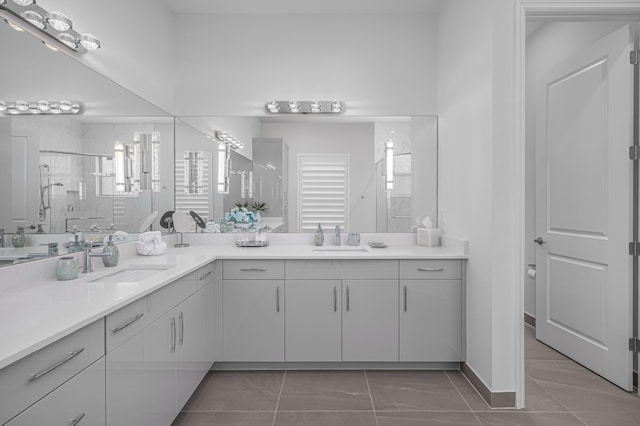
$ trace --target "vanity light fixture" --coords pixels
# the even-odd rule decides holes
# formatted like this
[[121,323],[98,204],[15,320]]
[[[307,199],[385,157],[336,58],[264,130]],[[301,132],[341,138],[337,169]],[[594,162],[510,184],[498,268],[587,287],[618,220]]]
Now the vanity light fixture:
[[53,101],[42,100],[36,101],[26,101],[22,100],[12,101],[0,101],[0,112],[6,115],[18,115],[25,114],[36,115],[69,114],[79,114],[81,111],[81,107],[79,103],[73,102],[73,103],[67,100]]
[[236,150],[244,148],[244,143],[241,142],[236,138],[231,135],[227,132],[219,130],[216,130],[215,137],[218,141],[223,142],[229,145],[232,149]]
[[344,102],[336,100],[332,101],[320,101],[316,100],[308,101],[295,101],[297,100],[282,101],[268,100],[265,105],[265,111],[271,114],[339,114],[344,112]]
[[230,186],[230,169],[231,165],[230,152],[230,146],[226,142],[220,141],[218,143],[218,157],[217,180],[217,192],[221,194],[228,194]]
[[385,179],[385,190],[390,191],[393,189],[394,175],[394,145],[393,141],[389,140],[386,142],[386,146],[385,150],[386,154],[385,164],[386,168]]
[[184,179],[185,193],[190,194],[205,194],[204,175],[204,151],[184,151]]
[[[26,31],[43,41],[45,45],[53,50],[58,50],[58,47],[64,46],[70,49],[75,53],[83,54],[101,47],[100,41],[94,35],[87,33],[81,34],[74,30],[72,20],[66,15],[59,11],[49,12],[32,0],[0,0],[0,16],[13,28],[19,31]],[[18,24],[21,20],[25,25]]]

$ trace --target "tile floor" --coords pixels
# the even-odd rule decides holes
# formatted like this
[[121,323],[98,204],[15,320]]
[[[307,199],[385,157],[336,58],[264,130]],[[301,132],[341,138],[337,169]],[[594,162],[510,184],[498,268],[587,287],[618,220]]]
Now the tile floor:
[[640,425],[640,398],[619,389],[536,340],[533,328],[526,326],[526,408],[522,410],[492,410],[459,371],[260,371],[246,372],[236,371],[214,372],[208,374],[172,426],[270,426],[274,425],[327,426],[481,425],[616,426]]

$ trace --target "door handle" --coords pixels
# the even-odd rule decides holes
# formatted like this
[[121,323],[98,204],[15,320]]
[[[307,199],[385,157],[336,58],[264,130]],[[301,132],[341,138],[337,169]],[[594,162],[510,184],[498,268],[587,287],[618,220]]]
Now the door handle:
[[547,243],[540,237],[539,237],[535,239],[534,242],[540,245],[545,244]]

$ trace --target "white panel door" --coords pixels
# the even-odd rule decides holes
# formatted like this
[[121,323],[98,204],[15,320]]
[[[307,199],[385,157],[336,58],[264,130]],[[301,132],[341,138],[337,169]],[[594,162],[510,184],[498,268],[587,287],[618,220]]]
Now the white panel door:
[[286,361],[308,362],[340,362],[342,357],[341,312],[341,304],[342,284],[341,280],[286,280],[286,287],[285,311]]
[[343,340],[343,361],[399,361],[398,323],[398,280],[343,280],[343,320],[342,324]]
[[626,390],[632,390],[632,355],[628,348],[628,338],[632,336],[632,259],[627,252],[632,228],[632,162],[628,160],[628,150],[632,142],[633,67],[629,64],[629,53],[633,46],[630,28],[625,26],[562,62],[545,77],[539,91],[541,99],[537,113],[536,225],[538,238],[536,292],[537,338]]

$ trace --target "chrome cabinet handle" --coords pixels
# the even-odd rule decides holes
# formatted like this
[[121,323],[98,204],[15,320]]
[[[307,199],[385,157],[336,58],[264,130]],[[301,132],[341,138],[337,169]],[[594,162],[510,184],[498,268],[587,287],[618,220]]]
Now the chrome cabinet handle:
[[121,331],[137,321],[138,320],[145,314],[143,313],[139,313],[124,323],[112,329],[112,333],[115,334]]
[[180,312],[178,318],[179,322],[179,326],[178,331],[179,329],[179,335],[178,342],[182,347],[184,340],[184,317],[183,312]]
[[68,426],[75,426],[79,424],[86,415],[86,413],[82,413],[73,419],[70,419],[70,425]]
[[84,347],[69,353],[65,358],[57,362],[49,367],[34,374],[31,374],[30,377],[29,382],[34,381],[42,377],[71,360],[81,353],[86,349]]
[[240,268],[240,271],[247,272],[266,272],[267,270],[268,269],[260,268]]
[[349,288],[347,285],[346,290],[346,311],[349,312],[350,308],[350,299]]
[[334,286],[333,293],[334,311],[335,312],[337,312],[337,288],[338,287]]
[[204,276],[200,277],[200,280],[206,280],[213,272],[214,271],[211,271],[207,272]]
[[276,291],[276,311],[279,312],[280,312],[280,303],[279,286],[277,286]]
[[444,268],[417,268],[418,271],[429,272],[439,272],[444,271]]
[[404,311],[407,312],[407,286],[404,286]]
[[176,348],[176,328],[175,319],[173,316],[170,321],[171,334],[170,337],[170,343],[169,348],[171,353],[174,353]]
[[534,239],[534,242],[540,245],[546,244],[546,243],[541,237],[537,237],[539,238]]

